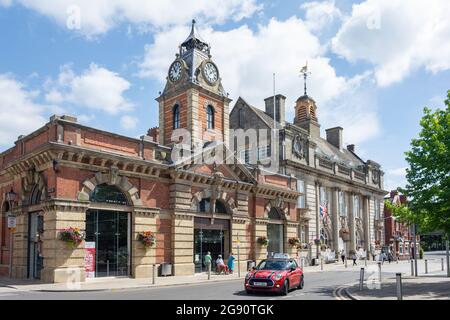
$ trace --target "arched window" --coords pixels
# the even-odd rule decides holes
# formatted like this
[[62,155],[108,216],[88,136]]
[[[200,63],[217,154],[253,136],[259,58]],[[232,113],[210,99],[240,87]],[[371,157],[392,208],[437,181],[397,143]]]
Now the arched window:
[[282,220],[282,217],[278,209],[276,208],[271,208],[270,212],[269,210],[268,218],[272,220]]
[[215,111],[214,109],[210,104],[207,108],[207,129],[214,129],[215,125]]
[[[210,198],[206,198],[201,200],[198,207],[199,212],[210,212],[211,200]],[[223,202],[219,200],[216,200],[215,211],[215,213],[218,213],[227,214],[227,211],[225,206]]]
[[35,205],[40,204],[42,196],[42,194],[41,190],[40,190],[38,185],[36,183],[33,188],[30,195],[29,204],[31,205]]
[[179,129],[180,127],[180,108],[178,104],[176,104],[173,108],[173,129]]
[[244,121],[245,123],[244,116],[244,111],[245,110],[241,109],[239,111],[238,117],[239,115],[239,128],[244,128]]
[[125,194],[115,186],[105,184],[101,184],[92,191],[90,195],[90,201],[98,203],[107,203],[121,205],[129,205],[129,202]]

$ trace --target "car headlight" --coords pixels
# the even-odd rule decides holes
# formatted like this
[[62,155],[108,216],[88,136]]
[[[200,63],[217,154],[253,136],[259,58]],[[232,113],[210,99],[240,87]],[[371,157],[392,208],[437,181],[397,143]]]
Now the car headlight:
[[278,280],[282,279],[283,275],[281,273],[277,273],[275,276],[275,280]]
[[245,277],[246,280],[250,279],[252,275],[251,273],[247,273]]

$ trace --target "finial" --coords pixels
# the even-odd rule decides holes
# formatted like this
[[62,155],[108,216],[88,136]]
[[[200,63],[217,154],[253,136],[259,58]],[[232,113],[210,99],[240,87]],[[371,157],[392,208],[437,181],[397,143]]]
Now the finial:
[[301,75],[303,75],[304,79],[304,95],[307,96],[307,77],[312,74],[308,70],[308,63],[306,60],[306,63],[304,67],[300,70]]
[[194,24],[195,26],[196,21],[194,18],[192,21],[193,26]]

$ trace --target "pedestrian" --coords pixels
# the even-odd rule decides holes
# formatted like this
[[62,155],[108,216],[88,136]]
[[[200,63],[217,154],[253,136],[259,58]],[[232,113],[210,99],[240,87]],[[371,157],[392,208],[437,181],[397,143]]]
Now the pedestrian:
[[231,252],[229,256],[227,264],[229,273],[232,274],[233,274],[234,268],[234,262],[235,258],[233,254],[233,252]]
[[346,254],[345,249],[342,249],[340,254],[341,256],[341,258],[344,265],[345,262]]
[[357,267],[357,263],[356,260],[357,262],[357,257],[355,252],[352,252],[351,258],[353,261],[353,265],[351,266],[355,266],[356,265]]
[[204,257],[204,264],[206,267],[208,271],[209,265],[211,265],[212,260],[211,253],[211,252],[208,251],[206,255]]
[[216,260],[216,272],[221,275],[222,271],[226,274],[228,273],[228,267],[226,266],[222,257],[222,255],[218,255],[218,258]]
[[379,262],[380,260],[382,265],[383,265],[385,260],[386,260],[386,253],[383,251],[382,251],[379,256]]
[[387,256],[387,257],[389,264],[390,264],[393,259],[392,253],[390,251]]

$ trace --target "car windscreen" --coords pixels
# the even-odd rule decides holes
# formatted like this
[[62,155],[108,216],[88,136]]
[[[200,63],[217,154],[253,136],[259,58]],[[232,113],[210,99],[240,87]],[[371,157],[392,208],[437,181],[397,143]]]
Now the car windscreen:
[[290,261],[280,260],[264,260],[258,265],[257,270],[286,270],[288,266],[289,262]]

